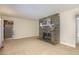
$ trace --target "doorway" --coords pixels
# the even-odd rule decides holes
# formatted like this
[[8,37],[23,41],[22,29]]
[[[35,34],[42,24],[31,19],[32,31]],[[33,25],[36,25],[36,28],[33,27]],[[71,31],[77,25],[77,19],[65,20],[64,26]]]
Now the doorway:
[[13,35],[13,21],[5,20],[4,21],[4,40],[8,39],[12,39]]
[[77,15],[76,18],[76,47],[78,47],[79,49],[79,15]]

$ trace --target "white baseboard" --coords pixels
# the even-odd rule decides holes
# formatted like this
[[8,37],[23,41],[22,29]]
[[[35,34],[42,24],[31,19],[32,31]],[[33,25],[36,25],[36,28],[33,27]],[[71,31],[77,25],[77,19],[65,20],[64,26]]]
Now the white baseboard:
[[38,38],[38,36],[33,36],[29,37],[24,37],[12,38],[14,39],[18,39],[29,38]]
[[63,44],[71,47],[76,48],[76,46],[63,42],[60,42],[60,44]]

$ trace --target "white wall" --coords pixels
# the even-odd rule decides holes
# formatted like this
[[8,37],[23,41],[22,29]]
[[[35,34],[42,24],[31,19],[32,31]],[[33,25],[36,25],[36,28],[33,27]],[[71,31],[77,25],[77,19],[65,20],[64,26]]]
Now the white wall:
[[76,21],[75,17],[78,12],[79,14],[79,8],[75,8],[77,9],[67,10],[69,11],[64,11],[60,13],[60,43],[63,44],[73,47],[76,47]]
[[19,19],[15,18],[14,21],[14,38],[20,38],[27,37],[38,36],[38,32],[39,28],[38,26],[39,24],[37,20],[31,20]]
[[13,38],[15,39],[27,37],[38,36],[39,28],[39,24],[38,20],[34,20],[24,19],[20,18],[8,17],[3,16],[2,18],[5,20],[13,20],[14,22],[14,30],[13,28],[14,32]]

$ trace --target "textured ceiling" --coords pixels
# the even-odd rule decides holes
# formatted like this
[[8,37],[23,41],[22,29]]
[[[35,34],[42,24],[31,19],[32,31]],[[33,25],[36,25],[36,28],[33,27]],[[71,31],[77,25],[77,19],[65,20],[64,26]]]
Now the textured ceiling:
[[5,15],[17,17],[20,17],[32,19],[37,19],[48,16],[53,14],[58,13],[62,11],[64,11],[75,8],[78,8],[79,6],[78,4],[72,4],[74,5],[68,4],[9,4],[5,5],[0,5],[0,14]]

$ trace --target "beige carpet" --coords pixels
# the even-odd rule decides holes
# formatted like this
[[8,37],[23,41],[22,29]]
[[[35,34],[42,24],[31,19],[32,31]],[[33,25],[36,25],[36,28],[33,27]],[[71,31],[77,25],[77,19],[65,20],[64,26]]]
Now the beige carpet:
[[53,45],[46,42],[42,41],[41,40],[32,38],[33,39],[29,38],[28,39],[24,39],[12,40],[8,40],[4,42],[4,48],[0,49],[0,54],[3,55],[61,55],[65,54],[68,55],[66,54],[70,55],[75,54],[79,54],[79,47],[77,48],[73,48],[63,45],[59,44],[57,45]]

